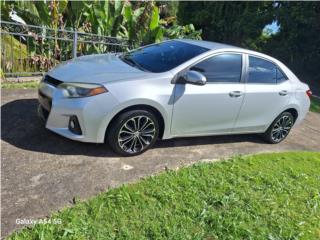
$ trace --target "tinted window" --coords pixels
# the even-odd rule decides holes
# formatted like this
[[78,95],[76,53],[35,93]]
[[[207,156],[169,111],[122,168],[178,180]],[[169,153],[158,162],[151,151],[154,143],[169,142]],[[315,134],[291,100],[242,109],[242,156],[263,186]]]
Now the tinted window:
[[242,63],[242,54],[222,54],[210,58],[203,61],[197,64],[190,69],[193,70],[198,71],[206,76],[208,82],[240,82],[241,77]]
[[286,80],[287,79],[285,75],[280,71],[276,65],[268,61],[264,60],[260,58],[249,56],[249,73],[248,82],[251,83],[269,83],[274,84],[278,82],[282,82]]
[[287,78],[277,67],[277,83],[279,83],[283,82],[287,80]]
[[209,50],[209,49],[195,45],[179,41],[167,41],[161,43],[149,46],[135,50],[122,56],[121,59],[131,65],[138,67],[143,70],[154,72],[158,73],[167,71],[172,69],[189,60],[194,57],[203,53]]

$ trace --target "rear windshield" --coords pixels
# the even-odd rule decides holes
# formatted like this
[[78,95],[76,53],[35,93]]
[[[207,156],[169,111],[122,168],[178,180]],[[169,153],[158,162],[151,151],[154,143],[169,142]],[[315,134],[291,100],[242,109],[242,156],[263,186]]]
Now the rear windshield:
[[191,59],[192,58],[205,52],[209,50],[209,49],[199,46],[179,41],[167,41],[161,43],[141,48],[125,54],[121,58],[123,61],[142,70],[152,72],[159,73],[163,72],[168,71]]

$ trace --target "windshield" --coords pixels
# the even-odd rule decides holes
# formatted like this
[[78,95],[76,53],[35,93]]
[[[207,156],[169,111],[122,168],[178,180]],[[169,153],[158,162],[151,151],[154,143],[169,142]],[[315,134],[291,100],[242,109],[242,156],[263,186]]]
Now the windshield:
[[209,49],[180,41],[167,41],[161,43],[141,48],[125,54],[121,56],[121,59],[128,64],[138,68],[144,71],[159,73],[163,72],[168,71],[176,67],[192,58],[205,52],[209,50]]

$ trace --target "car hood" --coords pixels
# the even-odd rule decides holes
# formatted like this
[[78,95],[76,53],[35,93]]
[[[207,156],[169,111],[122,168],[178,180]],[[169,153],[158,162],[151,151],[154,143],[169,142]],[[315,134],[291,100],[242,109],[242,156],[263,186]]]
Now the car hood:
[[49,72],[47,73],[52,77],[59,80],[66,82],[81,82],[104,83],[112,81],[121,80],[135,79],[140,78],[144,78],[151,74],[147,72],[142,71],[123,62],[119,57],[114,54],[100,54],[98,55],[91,55],[79,57],[65,62],[60,64]]

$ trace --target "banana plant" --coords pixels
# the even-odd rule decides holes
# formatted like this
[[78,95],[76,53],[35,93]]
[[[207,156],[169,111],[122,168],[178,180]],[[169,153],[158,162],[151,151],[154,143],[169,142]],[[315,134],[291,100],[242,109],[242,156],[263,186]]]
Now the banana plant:
[[159,10],[157,6],[154,6],[152,12],[151,20],[150,23],[149,27],[150,31],[148,33],[146,37],[148,42],[159,42],[163,40],[163,36],[165,29],[161,24],[160,26],[160,17]]
[[[104,36],[112,36],[117,37],[120,27],[123,21],[122,10],[123,12],[124,2],[119,0],[114,1],[100,1],[85,3],[85,10],[83,14],[84,22],[90,23],[90,27],[89,31],[96,34]],[[90,46],[87,46],[87,52],[104,52],[109,49],[105,46],[101,45],[97,46],[94,44]]]
[[66,22],[66,26],[69,26],[73,28],[74,29],[78,29],[80,25],[83,21],[84,17],[83,16],[85,12],[86,7],[85,2],[81,1],[68,1],[67,6],[67,7],[64,12],[63,16]]
[[124,21],[121,27],[119,34],[121,36],[129,39],[133,45],[145,44],[153,42],[158,42],[162,40],[163,36],[163,28],[160,24],[160,19],[159,10],[157,6],[152,2],[146,2],[144,6],[136,9],[133,9],[131,4],[126,4],[123,11],[122,15],[124,16]]
[[148,4],[134,10],[133,9],[131,4],[125,5],[122,15],[124,16],[124,21],[121,26],[121,30],[118,35],[129,39],[134,46],[142,45],[157,42],[161,42],[165,38],[167,39],[180,38],[201,39],[201,30],[197,32],[192,24],[181,26],[174,23],[171,27],[167,27],[168,23],[165,19],[160,19],[159,9],[156,5],[149,1]]
[[120,26],[120,30],[119,35],[122,37],[127,38],[132,41],[135,41],[139,39],[139,38],[140,33],[139,26],[137,25],[139,17],[143,14],[144,8],[140,7],[134,10],[132,9],[132,5],[130,4],[126,4],[123,9],[122,14],[124,17],[124,21]]
[[[130,40],[131,46],[137,46],[155,42],[159,42],[166,38],[179,38],[183,37],[199,39],[202,31],[196,31],[192,24],[184,26],[180,26],[175,23],[173,24],[166,19],[160,19],[160,13],[155,1],[133,2],[117,0],[93,1],[80,1],[56,0],[44,1],[31,1],[1,2],[1,6],[4,11],[1,12],[1,17],[5,20],[6,13],[13,8],[17,10],[19,16],[22,16],[27,23],[53,28],[70,27],[77,30],[96,34],[104,36],[110,36],[126,38]],[[36,38],[33,42],[30,38],[31,54],[47,54],[51,55],[50,50],[55,49],[54,53],[59,57],[60,51],[56,40],[53,47],[47,47],[48,51],[39,52],[40,48]],[[86,53],[95,52],[102,52],[109,50],[101,44],[97,45],[93,44],[81,44],[77,46]],[[42,41],[42,51],[44,43]],[[51,44],[49,42],[44,44]]]
[[177,38],[187,38],[192,39],[201,40],[201,35],[202,31],[200,30],[196,31],[192,23],[184,26],[181,26],[176,24],[166,29],[165,33],[165,37],[168,38],[172,39]]

